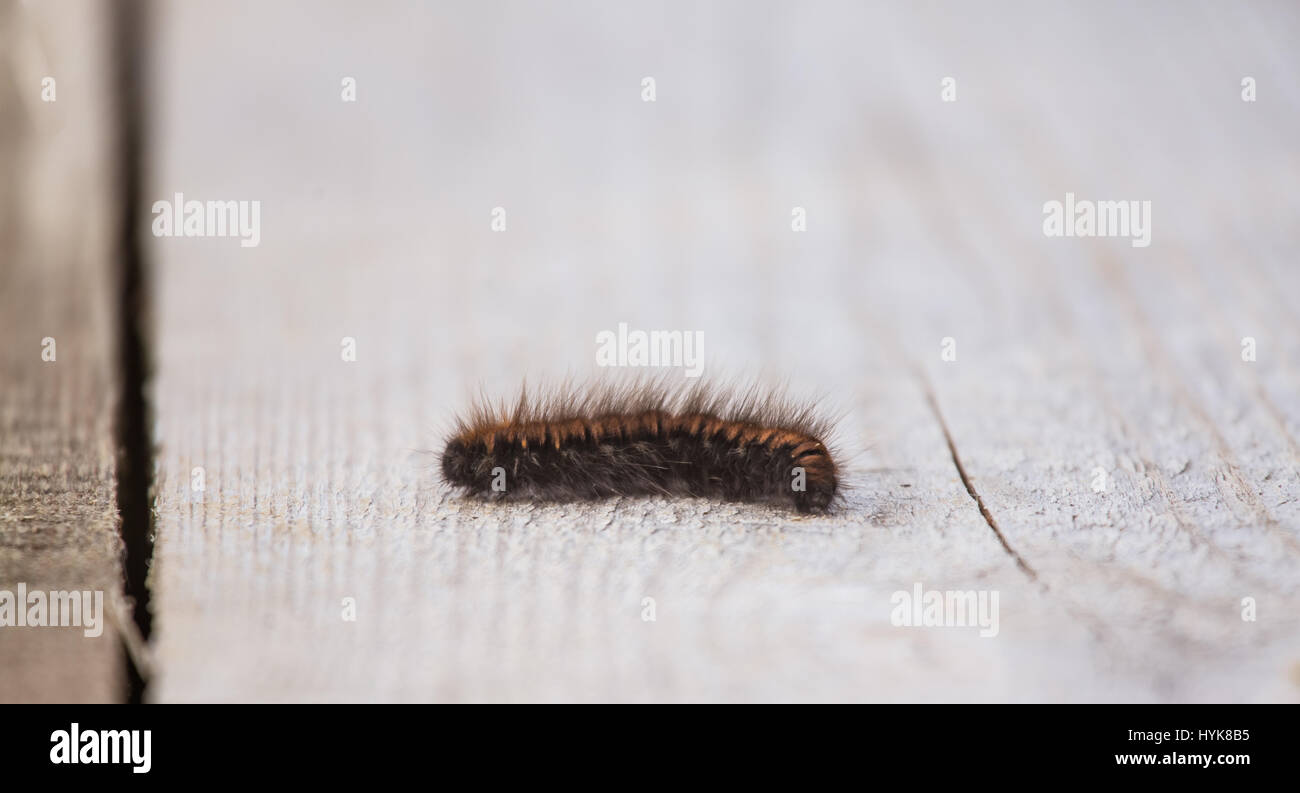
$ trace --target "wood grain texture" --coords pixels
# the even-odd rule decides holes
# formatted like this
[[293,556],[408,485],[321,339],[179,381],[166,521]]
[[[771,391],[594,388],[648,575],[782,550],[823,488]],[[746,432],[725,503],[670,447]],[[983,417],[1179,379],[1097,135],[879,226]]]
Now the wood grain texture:
[[[102,590],[106,609],[118,603],[121,588],[115,499],[112,413],[115,394],[110,233],[108,131],[102,8],[93,4],[0,2],[0,275],[0,588],[13,593],[21,582],[30,590]],[[121,700],[120,644],[111,623],[98,637],[87,637],[80,627],[2,627],[0,633],[0,702],[109,702]],[[42,102],[42,78],[55,77],[54,102]],[[53,339],[54,361],[43,360],[46,339]]]
[[[1156,3],[1136,17],[1125,6],[956,8],[949,4],[886,6],[673,5],[648,16],[604,4],[548,11],[517,4],[455,8],[382,2],[360,21],[344,5],[174,4],[162,8],[155,190],[159,198],[262,201],[261,245],[248,249],[229,239],[158,239],[157,511],[155,700],[1294,700],[1300,697],[1297,440],[1300,424],[1294,223],[1296,12],[1280,4],[1249,3],[1233,12]],[[624,322],[643,329],[703,330],[710,374],[784,376],[844,411],[841,442],[851,457],[846,507],[829,518],[801,518],[774,508],[632,498],[587,505],[486,505],[454,497],[437,483],[434,454],[453,413],[477,386],[508,396],[521,381],[591,371],[596,333]],[[1153,244],[1043,237],[1041,205],[1065,195],[1153,201]],[[997,590],[1001,631],[891,626],[891,594],[921,584],[928,590]],[[1258,103],[1242,103],[1239,81],[1249,73],[1261,86]],[[1259,339],[1259,360],[1241,361],[1240,337]],[[958,101],[940,102],[940,78],[957,78]],[[340,80],[357,78],[358,102],[340,102]],[[641,102],[642,77],[657,78],[657,102]],[[808,231],[791,231],[791,208],[807,208]],[[492,208],[506,208],[507,231],[490,231]],[[957,341],[957,361],[940,360],[942,338]],[[1241,620],[1243,597],[1256,598],[1258,620]],[[356,340],[357,361],[340,360],[343,338]]]

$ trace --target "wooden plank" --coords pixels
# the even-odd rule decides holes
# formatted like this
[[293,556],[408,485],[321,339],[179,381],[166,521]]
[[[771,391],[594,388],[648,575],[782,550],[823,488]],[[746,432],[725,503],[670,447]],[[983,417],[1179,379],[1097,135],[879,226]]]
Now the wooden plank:
[[[29,4],[0,2],[0,267],[0,589],[16,595],[20,583],[30,592],[98,590],[103,596],[104,622],[120,601],[119,545],[116,522],[112,412],[115,391],[110,243],[109,160],[106,149],[108,117],[103,8],[93,4]],[[122,699],[121,644],[111,622],[95,637],[95,627],[0,627],[0,702],[113,702]],[[53,101],[42,101],[43,78],[53,77]]]
[[[1011,541],[1071,610],[1098,619],[1106,663],[1161,698],[1179,700],[1295,700],[1299,594],[1295,574],[1300,532],[1294,450],[1277,404],[1295,404],[1294,326],[1260,291],[1279,251],[1251,257],[1233,245],[1243,224],[1294,252],[1294,228],[1231,209],[1258,206],[1287,182],[1270,163],[1290,156],[1279,130],[1298,129],[1294,106],[1278,100],[1252,107],[1222,85],[1237,81],[1242,62],[1261,84],[1286,84],[1285,56],[1260,69],[1259,52],[1283,53],[1295,19],[1244,35],[1227,21],[1202,17],[1163,39],[1154,57],[1135,38],[1085,75],[1070,67],[1102,43],[1081,35],[1067,51],[1031,45],[1025,56],[1052,66],[1035,73],[1044,84],[1071,87],[1069,112],[996,117],[1004,132],[987,138],[1012,141],[1012,128],[1037,144],[979,153],[993,162],[1024,161],[1020,174],[1001,173],[1006,208],[987,207],[975,224],[994,245],[981,262],[1002,291],[992,312],[1024,312],[1022,328],[976,349],[975,367],[930,367],[975,484]],[[1069,190],[1090,198],[1149,198],[1153,204],[1153,243],[1141,250],[1122,240],[1048,240],[1026,223],[1036,206]],[[952,166],[953,191],[995,178],[972,159]],[[1240,338],[1253,333],[1265,340],[1271,356],[1258,369],[1241,360]],[[1081,122],[1109,116],[1130,121],[1122,143]],[[1013,86],[1018,74],[1008,70],[986,75],[991,86]],[[1270,377],[1280,400],[1269,407],[1260,377]],[[1256,619],[1242,618],[1245,598],[1256,602]],[[1187,163],[1212,163],[1209,174],[1188,171]],[[1094,492],[1097,468],[1105,472],[1105,491]],[[1105,25],[1107,39],[1128,36]]]
[[[157,239],[159,327],[155,700],[1104,700],[1291,699],[1295,584],[1286,443],[1266,427],[1293,424],[1294,361],[1278,303],[1252,289],[1221,290],[1223,322],[1262,326],[1278,356],[1252,380],[1198,357],[1216,331],[1197,292],[1160,304],[1162,279],[1178,278],[1198,219],[1215,220],[1216,196],[1184,180],[1179,163],[1211,153],[1205,130],[1226,111],[1189,88],[1168,90],[1188,53],[1215,51],[1190,84],[1235,100],[1240,52],[1294,35],[1295,15],[1265,5],[1242,14],[1249,33],[1167,6],[1144,11],[1147,28],[1179,18],[1152,69],[1134,32],[1117,59],[1093,22],[1058,9],[1024,10],[991,27],[987,9],[885,9],[675,8],[652,30],[603,5],[576,12],[380,6],[362,29],[342,24],[343,7],[313,5],[309,29],[293,3],[259,7],[260,25],[227,36],[241,5],[217,15],[198,7],[168,7],[160,36],[158,128],[165,131],[153,188],[158,197],[262,201],[261,244],[246,249],[233,239]],[[590,370],[596,331],[617,326],[705,331],[710,374],[782,373],[842,406],[853,490],[836,516],[806,519],[759,507],[639,498],[588,505],[482,505],[455,498],[435,483],[437,434],[476,384],[506,394],[522,379]],[[1140,254],[1120,241],[1043,239],[1041,204],[1068,191],[1178,205]],[[892,594],[914,588],[999,592],[1000,634],[990,640],[967,628],[911,629],[891,625]],[[1159,158],[1133,161],[1121,141],[1089,132],[1116,113],[1138,115]],[[1260,155],[1218,150],[1216,156],[1251,172],[1287,138],[1256,132]],[[1270,44],[1261,82],[1282,91],[1293,56]],[[1099,31],[1144,30],[1119,4],[1096,9]],[[1230,185],[1237,202],[1286,192],[1244,176]],[[1258,264],[1257,277],[1293,282],[1277,255]],[[1259,245],[1293,251],[1293,233],[1277,224]],[[1237,231],[1211,226],[1200,233],[1227,251]],[[940,102],[940,78],[958,77],[958,102]],[[1261,619],[1244,624],[1239,599],[1257,597]],[[340,102],[340,81],[356,77],[358,102]],[[808,209],[808,232],[791,231],[792,207]],[[640,101],[644,76],[657,77],[657,102]],[[507,209],[507,231],[490,231],[491,209]],[[942,338],[955,337],[958,360],[939,360]],[[1216,400],[1194,387],[1202,373],[1221,390]],[[1108,473],[1106,493],[1091,491],[1094,467]],[[356,361],[341,360],[343,338],[356,340]],[[1293,121],[1274,107],[1262,129]],[[1250,421],[1233,426],[1232,409],[1246,403]],[[644,598],[654,598],[656,621],[643,621]],[[1222,275],[1214,257],[1193,266]]]

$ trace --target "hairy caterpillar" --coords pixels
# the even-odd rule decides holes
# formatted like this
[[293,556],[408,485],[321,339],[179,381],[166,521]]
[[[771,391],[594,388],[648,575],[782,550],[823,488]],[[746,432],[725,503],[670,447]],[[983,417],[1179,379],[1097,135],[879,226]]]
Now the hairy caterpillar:
[[825,441],[831,423],[818,416],[814,405],[789,402],[782,394],[753,387],[742,390],[704,386],[667,386],[661,381],[641,381],[577,390],[569,386],[530,396],[526,385],[513,407],[481,400],[459,419],[441,454],[443,480],[479,497],[566,501],[640,495],[682,495],[737,501],[774,501],[787,503],[800,512],[825,511],[835,498],[839,486],[837,466]]

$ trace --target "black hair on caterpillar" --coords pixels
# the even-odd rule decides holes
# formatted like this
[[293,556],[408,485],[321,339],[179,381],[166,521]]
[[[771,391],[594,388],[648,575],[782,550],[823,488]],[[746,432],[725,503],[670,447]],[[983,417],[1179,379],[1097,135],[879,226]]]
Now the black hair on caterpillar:
[[804,513],[828,510],[839,488],[838,469],[826,441],[832,424],[816,412],[816,405],[791,402],[779,391],[687,385],[671,386],[661,380],[618,383],[578,390],[569,385],[530,396],[526,385],[514,407],[480,400],[460,418],[442,453],[441,468],[444,481],[480,497],[569,501],[621,496],[666,495],[705,497],[723,500],[783,502]]

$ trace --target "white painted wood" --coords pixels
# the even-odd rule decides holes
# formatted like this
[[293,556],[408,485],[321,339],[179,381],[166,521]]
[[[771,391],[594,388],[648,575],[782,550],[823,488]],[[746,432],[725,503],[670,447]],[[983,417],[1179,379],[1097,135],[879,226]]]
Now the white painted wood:
[[[361,22],[343,6],[256,5],[225,6],[167,5],[162,16],[156,194],[262,202],[261,245],[242,249],[234,239],[157,239],[159,448],[154,700],[1296,700],[1296,434],[1295,231],[1286,211],[1294,126],[1295,13],[1266,4],[1229,12],[1154,5],[1137,18],[1121,3],[1084,9],[675,5],[652,17],[605,4],[566,10],[381,4]],[[435,480],[439,434],[475,387],[508,396],[522,380],[591,370],[596,332],[619,324],[705,332],[710,373],[783,377],[841,407],[852,490],[835,516],[806,519],[764,507],[638,498],[587,505],[481,505],[451,496]],[[1154,201],[1152,245],[1043,237],[1041,205],[1065,194]],[[891,626],[891,594],[920,584],[928,590],[997,590],[1000,632]],[[955,448],[1001,539],[962,484],[932,394]],[[1237,358],[1244,326],[1268,353],[1251,369]],[[1253,106],[1238,98],[1243,69],[1265,86]],[[940,101],[942,77],[956,77],[958,101]],[[1240,598],[1257,598],[1258,620],[1242,622]],[[358,102],[339,100],[345,76],[357,78]],[[792,208],[807,209],[808,231],[791,231]],[[943,337],[956,339],[957,361],[939,360]],[[490,231],[492,208],[506,209],[507,231]],[[657,101],[641,102],[643,77],[655,77]],[[344,336],[356,340],[357,361],[340,360]],[[1094,467],[1108,472],[1105,493],[1091,490]],[[344,598],[355,598],[356,622],[343,620]],[[642,621],[644,598],[654,598],[656,621]]]

